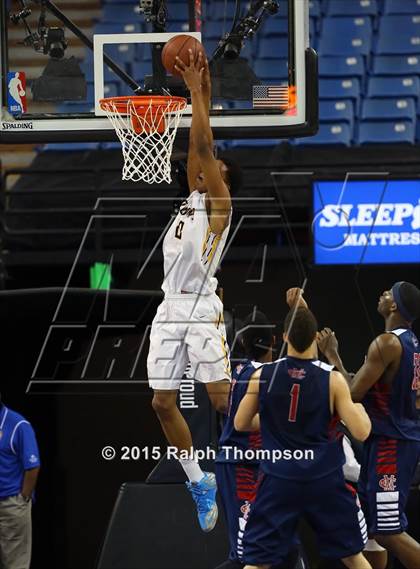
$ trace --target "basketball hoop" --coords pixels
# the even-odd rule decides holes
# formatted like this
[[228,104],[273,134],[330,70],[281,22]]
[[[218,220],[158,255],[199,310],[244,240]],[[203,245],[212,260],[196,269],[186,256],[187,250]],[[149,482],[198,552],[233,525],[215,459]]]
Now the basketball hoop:
[[154,183],[171,182],[171,165],[170,161],[173,145],[180,120],[187,105],[187,99],[180,97],[153,95],[143,95],[145,96],[116,97],[101,99],[99,103],[114,127],[122,146],[124,162],[122,174],[122,179],[136,182],[142,180],[148,183]]

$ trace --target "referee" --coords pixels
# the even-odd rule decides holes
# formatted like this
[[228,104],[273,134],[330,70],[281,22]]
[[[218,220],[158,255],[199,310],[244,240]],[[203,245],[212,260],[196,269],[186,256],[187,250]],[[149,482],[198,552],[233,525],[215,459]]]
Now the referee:
[[31,526],[31,511],[32,499],[40,467],[39,453],[34,431],[28,421],[18,413],[10,409],[3,404],[0,397],[0,569],[30,569],[32,533]]

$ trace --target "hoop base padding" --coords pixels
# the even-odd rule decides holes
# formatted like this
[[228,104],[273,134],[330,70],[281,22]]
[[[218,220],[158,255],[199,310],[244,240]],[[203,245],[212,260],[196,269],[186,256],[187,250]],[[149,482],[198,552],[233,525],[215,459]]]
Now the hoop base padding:
[[106,113],[113,126],[122,145],[124,164],[122,175],[122,180],[141,181],[152,183],[171,182],[171,166],[170,159],[177,130],[182,115],[187,105],[186,99],[180,97],[160,96],[149,96],[117,97],[100,100],[100,106]]

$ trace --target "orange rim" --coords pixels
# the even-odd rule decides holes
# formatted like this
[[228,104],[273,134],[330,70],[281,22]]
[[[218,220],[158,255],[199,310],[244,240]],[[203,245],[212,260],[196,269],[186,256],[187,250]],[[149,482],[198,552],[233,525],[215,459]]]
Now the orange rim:
[[168,113],[185,109],[188,100],[182,97],[154,95],[144,95],[142,96],[131,96],[115,97],[100,99],[99,103],[102,110],[111,111],[113,110],[108,107],[112,104],[113,108],[118,112],[124,114],[127,112],[128,103],[131,103],[139,114],[144,114],[152,109],[158,114],[161,113]]

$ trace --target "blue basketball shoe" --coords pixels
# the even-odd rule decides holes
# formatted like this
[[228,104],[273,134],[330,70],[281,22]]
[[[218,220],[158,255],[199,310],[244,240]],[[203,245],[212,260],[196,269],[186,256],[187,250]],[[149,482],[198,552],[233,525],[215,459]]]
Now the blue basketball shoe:
[[198,517],[201,528],[203,531],[208,532],[212,530],[217,522],[218,514],[218,509],[216,501],[216,497],[217,487],[215,473],[204,473],[203,477],[198,483],[186,482],[187,487],[191,493],[197,507]]

